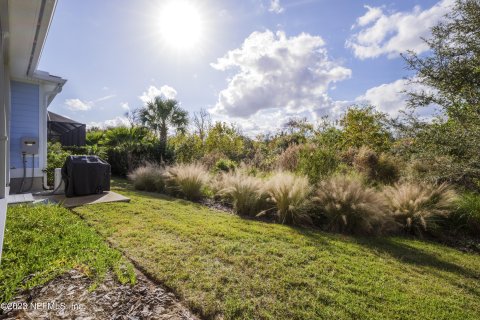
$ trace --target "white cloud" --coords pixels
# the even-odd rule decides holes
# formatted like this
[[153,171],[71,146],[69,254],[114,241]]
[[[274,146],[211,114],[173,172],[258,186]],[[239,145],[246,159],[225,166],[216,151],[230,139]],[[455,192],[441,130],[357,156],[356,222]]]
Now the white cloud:
[[66,99],[65,102],[69,109],[73,111],[87,111],[91,109],[95,106],[96,103],[108,100],[113,98],[117,96],[113,94],[102,97],[99,98],[94,101],[90,101],[82,100],[77,98],[73,99]]
[[153,85],[152,85],[140,96],[139,97],[142,102],[147,103],[153,100],[156,96],[160,96],[166,99],[175,99],[177,95],[177,91],[173,88],[167,85],[161,86],[163,87],[158,88]]
[[[399,116],[400,111],[407,109],[407,105],[408,95],[405,91],[427,92],[431,93],[433,89],[416,82],[415,83],[415,78],[410,80],[406,79],[400,79],[393,82],[380,85],[369,89],[362,95],[355,99],[355,103],[369,104],[376,107],[378,110],[388,114],[393,117]],[[432,104],[426,107],[423,107],[416,110],[417,114],[423,117],[430,117],[439,110],[437,106]]]
[[373,7],[365,6],[367,12],[362,16],[358,18],[352,28],[358,31],[346,42],[346,46],[352,49],[356,57],[361,59],[374,58],[382,55],[386,55],[390,58],[398,57],[400,53],[404,52],[408,50],[413,50],[419,53],[426,51],[428,47],[421,38],[427,38],[430,34],[430,29],[449,11],[449,7],[454,3],[454,0],[442,0],[428,9],[422,10],[419,6],[415,6],[411,12],[395,12],[391,13],[385,12],[383,7]]
[[255,32],[245,39],[241,47],[230,51],[223,57],[218,59],[216,63],[211,64],[213,68],[223,71],[234,68],[238,72],[228,82],[227,88],[221,91],[217,103],[210,111],[214,114],[246,119],[255,117],[259,118],[262,113],[279,113],[291,116],[306,113],[317,114],[321,113],[335,105],[327,93],[330,84],[349,78],[352,71],[329,59],[321,37],[303,33],[297,36],[288,38],[285,33],[280,31],[275,34],[269,30],[263,32]]
[[383,14],[382,8],[380,7],[371,7],[366,5],[364,6],[367,10],[367,13],[357,19],[357,24],[351,27],[354,28],[355,26],[359,26],[361,27],[369,24],[374,21],[378,20]]
[[405,109],[406,106],[407,94],[403,91],[412,85],[408,85],[408,80],[404,79],[400,79],[393,82],[377,86],[369,89],[362,95],[354,99],[358,103],[362,103],[371,104],[381,111],[389,114],[392,116],[396,116],[400,110]]
[[278,14],[283,12],[284,10],[280,3],[280,0],[270,0],[270,3],[268,11],[273,12]]
[[93,107],[94,103],[95,102],[89,101],[83,101],[79,99],[66,99],[65,102],[69,109],[73,111],[85,111],[89,110]]
[[99,102],[103,101],[108,100],[115,97],[117,95],[113,94],[112,95],[108,95],[100,98],[95,101],[95,102]]
[[123,126],[129,126],[130,124],[127,118],[122,116],[118,116],[113,119],[111,119],[99,122],[91,122],[86,126],[89,128],[94,127],[105,128]]
[[120,105],[121,108],[126,111],[130,110],[130,108],[128,102],[122,102]]

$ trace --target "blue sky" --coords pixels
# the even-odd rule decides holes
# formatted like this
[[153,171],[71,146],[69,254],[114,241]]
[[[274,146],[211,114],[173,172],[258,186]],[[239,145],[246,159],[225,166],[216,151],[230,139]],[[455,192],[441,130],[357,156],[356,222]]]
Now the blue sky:
[[[67,84],[50,106],[50,110],[90,125],[109,125],[122,124],[125,110],[139,107],[156,94],[176,98],[190,114],[202,108],[208,109],[214,119],[235,122],[247,132],[254,133],[276,130],[288,117],[307,117],[313,121],[324,115],[335,117],[351,103],[370,103],[395,116],[404,105],[405,96],[400,92],[407,87],[404,78],[409,74],[399,53],[411,49],[423,54],[427,49],[420,38],[429,36],[429,30],[447,11],[452,0],[353,1],[349,0],[257,0],[235,1],[205,0],[201,1],[183,0],[181,13],[172,8],[175,1],[129,0],[59,0],[38,68],[68,79]],[[182,34],[174,28],[182,28]]]

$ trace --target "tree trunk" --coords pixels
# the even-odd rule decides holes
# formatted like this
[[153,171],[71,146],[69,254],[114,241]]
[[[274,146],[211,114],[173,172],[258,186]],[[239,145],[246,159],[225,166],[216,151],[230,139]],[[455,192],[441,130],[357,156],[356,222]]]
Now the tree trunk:
[[165,158],[167,141],[167,133],[168,129],[166,124],[164,121],[161,125],[160,130],[160,148],[161,159],[162,164]]

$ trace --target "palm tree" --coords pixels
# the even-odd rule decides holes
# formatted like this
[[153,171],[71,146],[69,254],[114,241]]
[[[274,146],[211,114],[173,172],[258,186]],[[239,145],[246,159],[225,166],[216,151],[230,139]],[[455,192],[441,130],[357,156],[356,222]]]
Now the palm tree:
[[160,96],[156,96],[154,100],[147,103],[139,112],[139,120],[146,126],[155,132],[155,133],[160,140],[161,153],[164,157],[167,143],[167,135],[169,127],[171,127],[183,132],[188,124],[188,113],[180,107],[177,101],[173,99],[164,99]]

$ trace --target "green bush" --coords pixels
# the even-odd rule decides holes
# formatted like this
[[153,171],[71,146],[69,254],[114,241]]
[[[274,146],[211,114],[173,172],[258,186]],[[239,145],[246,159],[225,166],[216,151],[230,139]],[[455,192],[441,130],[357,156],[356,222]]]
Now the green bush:
[[165,177],[166,191],[173,195],[178,195],[193,201],[201,199],[203,196],[203,189],[209,181],[209,175],[207,170],[202,166],[198,164],[176,164],[178,165],[171,166],[166,169]]
[[174,136],[169,137],[167,145],[169,149],[173,150],[175,162],[184,163],[190,163],[199,160],[204,154],[203,142],[198,135],[184,133],[180,133]]
[[344,147],[350,147],[359,148],[363,146],[367,146],[372,149],[378,152],[384,152],[390,150],[392,144],[393,138],[389,128],[389,123],[387,114],[380,112],[373,106],[352,106],[343,115],[340,120],[340,124],[342,127],[342,135],[341,140]]
[[112,173],[118,175],[125,176],[137,167],[147,162],[153,163],[168,162],[172,160],[173,154],[171,149],[162,150],[161,144],[156,136],[147,128],[138,126],[132,127],[115,127],[106,129],[98,142],[98,146],[102,146],[106,149],[107,157],[110,164]]
[[229,172],[234,171],[237,167],[237,163],[229,159],[221,158],[223,159],[219,159],[215,164],[213,168],[213,170],[215,173],[222,172]]
[[297,170],[298,173],[305,175],[309,178],[309,181],[313,184],[317,183],[317,182],[330,176],[337,168],[339,164],[339,160],[336,152],[332,150],[328,149],[317,148],[313,146],[304,146],[300,152]]
[[384,153],[380,155],[377,166],[376,179],[377,181],[388,184],[394,183],[398,181],[400,177],[399,159],[393,157],[393,156]]
[[444,183],[438,186],[430,184],[423,184],[404,183],[386,187],[384,193],[389,206],[389,210],[394,218],[403,228],[406,232],[420,236],[425,232],[436,229],[439,217],[446,217],[453,211],[457,197],[455,191],[448,185]]
[[277,221],[283,224],[289,224],[300,225],[310,221],[309,217],[302,209],[306,203],[311,190],[307,177],[301,176],[296,176],[290,173],[284,172],[278,172],[267,181],[265,185],[265,189],[270,201],[274,203]]
[[54,186],[54,174],[55,168],[62,168],[65,161],[67,157],[71,155],[71,153],[64,150],[59,142],[54,143],[48,142],[47,151],[47,181],[49,186]]
[[[111,167],[112,174],[122,176],[127,176],[131,171],[147,162],[154,164],[161,164],[161,151],[158,143],[153,144],[141,145],[129,148],[121,145],[117,147],[107,147],[107,157]],[[164,162],[171,163],[173,155],[172,150],[167,147],[165,154],[165,158],[163,158]]]
[[227,158],[239,161],[244,158],[246,153],[245,138],[240,131],[235,125],[222,122],[217,122],[209,128],[203,147],[206,153],[221,153],[225,154]]
[[480,237],[480,195],[475,193],[465,193],[458,198],[456,210],[451,213],[448,218],[446,222],[446,228],[447,228],[455,233],[465,233],[472,236]]
[[98,145],[90,145],[92,146],[86,145],[88,146],[65,146],[61,147],[66,151],[73,155],[94,155],[99,157],[104,160],[108,160],[107,154],[107,150],[105,147]]
[[350,176],[341,175],[334,176],[320,183],[313,201],[318,206],[320,211],[325,217],[326,223],[323,227],[330,231],[364,235],[378,234],[387,229],[393,226],[392,221],[386,213],[387,209],[387,204],[384,198],[373,189],[366,187],[362,181],[361,177],[355,176]]
[[199,163],[201,163],[206,169],[210,170],[214,167],[216,163],[222,159],[226,159],[227,157],[226,155],[220,152],[214,151],[212,152],[207,153],[200,159]]
[[398,166],[393,157],[383,153],[379,156],[375,151],[363,145],[353,157],[352,165],[356,170],[364,175],[371,180],[383,183],[392,183],[397,181],[400,175],[400,171]]

